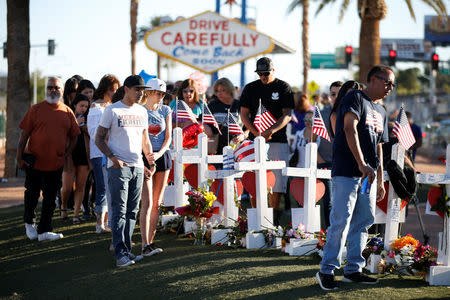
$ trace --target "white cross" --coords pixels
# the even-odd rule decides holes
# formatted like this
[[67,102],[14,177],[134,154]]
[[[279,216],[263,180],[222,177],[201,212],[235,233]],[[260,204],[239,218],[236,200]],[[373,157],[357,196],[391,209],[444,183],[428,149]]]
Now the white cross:
[[[318,219],[315,214],[316,206],[316,178],[331,179],[331,171],[327,170],[317,169],[317,143],[308,143],[306,146],[305,160],[306,164],[305,168],[299,168],[287,167],[283,169],[283,175],[294,177],[305,177],[304,186],[303,218],[303,223],[307,232],[314,232],[320,230],[320,216]],[[294,219],[293,224],[294,226]]]
[[255,162],[239,162],[234,164],[234,169],[238,171],[255,171],[256,202],[256,227],[258,231],[261,230],[273,227],[268,220],[272,219],[268,215],[268,208],[267,175],[266,171],[272,169],[281,169],[285,167],[285,161],[266,161],[266,150],[265,139],[259,136],[254,139],[255,158]]

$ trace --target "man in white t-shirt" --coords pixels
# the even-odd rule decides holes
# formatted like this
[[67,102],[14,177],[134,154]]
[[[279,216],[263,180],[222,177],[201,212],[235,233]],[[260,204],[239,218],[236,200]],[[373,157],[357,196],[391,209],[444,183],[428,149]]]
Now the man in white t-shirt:
[[[144,171],[142,156],[143,152],[151,166],[150,173],[154,173],[154,160],[151,146],[148,136],[148,118],[146,109],[137,103],[141,100],[145,86],[143,78],[137,75],[128,76],[124,83],[125,94],[123,99],[107,107],[103,114],[98,127],[95,139],[97,147],[108,157],[108,182],[111,195],[112,218],[112,233],[117,267],[125,267],[135,263],[135,261],[142,259],[142,255],[136,256],[131,253],[131,239],[135,225],[142,190]],[[109,132],[108,143],[106,143],[106,137]]]

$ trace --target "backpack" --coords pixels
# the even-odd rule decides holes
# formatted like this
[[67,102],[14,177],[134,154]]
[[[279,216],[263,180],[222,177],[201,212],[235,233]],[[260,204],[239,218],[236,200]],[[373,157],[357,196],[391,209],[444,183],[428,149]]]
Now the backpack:
[[389,176],[389,179],[397,195],[402,199],[408,201],[416,194],[417,188],[416,174],[415,170],[407,165],[404,166],[403,171],[399,166],[394,160],[390,160],[386,166],[386,170]]

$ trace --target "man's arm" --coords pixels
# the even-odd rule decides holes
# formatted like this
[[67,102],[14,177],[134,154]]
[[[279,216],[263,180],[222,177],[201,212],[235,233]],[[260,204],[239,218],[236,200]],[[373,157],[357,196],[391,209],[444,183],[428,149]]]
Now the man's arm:
[[250,109],[246,107],[241,107],[240,110],[240,116],[242,121],[248,130],[255,136],[259,136],[259,133],[257,129],[251,122],[249,117],[250,111]]
[[375,173],[373,169],[365,163],[363,155],[360,146],[359,139],[357,131],[357,125],[359,120],[355,114],[351,112],[347,112],[344,117],[344,130],[348,146],[354,157],[358,165],[359,170],[362,174],[362,178],[368,177],[369,183],[372,184],[375,178]]
[[22,130],[18,145],[16,157],[17,162],[18,166],[20,169],[24,169],[30,165],[22,159],[23,154],[27,143],[30,136],[28,132]]
[[292,109],[288,108],[283,108],[282,111],[282,116],[278,119],[276,123],[271,126],[271,127],[264,131],[261,135],[268,141],[270,140],[272,135],[283,128],[288,124],[291,119],[291,115]]
[[126,163],[118,159],[112,152],[109,148],[106,142],[106,138],[108,131],[108,129],[101,126],[98,126],[97,131],[95,138],[95,143],[99,150],[104,154],[113,162],[114,168],[120,168],[124,165],[126,165]]

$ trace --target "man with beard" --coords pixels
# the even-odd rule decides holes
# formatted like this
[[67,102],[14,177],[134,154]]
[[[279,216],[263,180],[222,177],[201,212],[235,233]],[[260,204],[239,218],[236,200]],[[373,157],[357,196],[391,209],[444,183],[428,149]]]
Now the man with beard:
[[[38,239],[39,241],[60,239],[64,235],[52,232],[52,217],[56,206],[55,202],[57,190],[61,189],[61,176],[65,160],[71,160],[71,154],[76,142],[76,137],[80,134],[80,130],[72,110],[62,102],[63,85],[60,79],[55,77],[49,77],[47,84],[46,100],[33,106],[28,111],[19,126],[22,130],[17,151],[17,163],[19,168],[26,171],[24,202],[24,217],[26,233],[30,240]],[[35,221],[36,216],[35,210],[42,190],[43,198],[40,222],[36,228]]]
[[[108,157],[108,181],[111,197],[112,217],[112,232],[116,263],[116,267],[125,267],[133,264],[137,261],[143,259],[142,255],[135,256],[131,252],[131,240],[136,221],[144,178],[144,165],[142,157],[142,152],[146,157],[151,169],[145,169],[146,175],[150,177],[155,170],[155,162],[148,134],[148,117],[147,110],[137,103],[142,99],[145,86],[143,78],[137,75],[131,75],[124,81],[124,88],[125,94],[123,99],[114,103],[106,108],[100,121],[95,138],[96,144],[100,151]],[[109,134],[108,143],[105,142]]]

